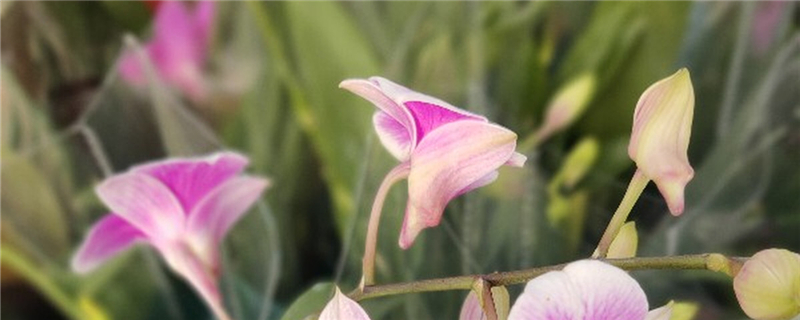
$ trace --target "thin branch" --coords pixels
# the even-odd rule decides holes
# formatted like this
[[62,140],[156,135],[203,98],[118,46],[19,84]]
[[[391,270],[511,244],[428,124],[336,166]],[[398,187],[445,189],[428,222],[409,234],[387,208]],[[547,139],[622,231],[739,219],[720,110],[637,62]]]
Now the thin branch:
[[[421,280],[410,282],[379,285],[371,285],[357,288],[347,295],[352,299],[358,301],[374,298],[401,294],[458,290],[470,290],[476,280],[482,279],[492,286],[505,286],[525,283],[538,276],[551,271],[561,270],[567,263],[555,265],[514,271],[459,276],[453,277]],[[723,273],[733,277],[737,273],[745,258],[733,258],[715,253],[703,254],[662,257],[639,257],[620,259],[602,259],[607,263],[628,271],[639,270],[665,270],[669,269],[688,270],[706,270]]]

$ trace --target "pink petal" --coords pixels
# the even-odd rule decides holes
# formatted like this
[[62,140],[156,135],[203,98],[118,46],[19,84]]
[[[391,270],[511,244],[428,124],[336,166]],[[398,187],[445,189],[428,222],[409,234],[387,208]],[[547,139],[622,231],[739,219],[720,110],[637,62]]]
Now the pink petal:
[[377,111],[373,117],[373,124],[380,140],[389,152],[396,158],[401,161],[405,161],[410,155],[414,143],[412,141],[410,135],[410,131],[399,122],[383,111]]
[[423,137],[433,130],[444,124],[459,120],[476,120],[488,122],[485,117],[471,113],[453,106],[442,100],[420,93],[411,90],[382,77],[372,77],[368,80],[376,85],[387,97],[393,100],[396,105],[403,106],[409,110],[414,119],[414,123],[416,134],[415,142],[419,143]]
[[456,197],[464,194],[476,189],[488,185],[498,179],[499,173],[497,170],[495,170],[482,177],[469,185],[457,193]]
[[148,235],[150,239],[158,240],[164,238],[174,238],[182,231],[184,223],[184,215],[182,207],[169,188],[153,177],[143,174],[132,172],[114,176],[107,179],[96,188],[97,193],[102,201],[114,212],[136,228]]
[[155,18],[154,35],[150,45],[151,49],[151,57],[161,76],[171,84],[179,88],[193,98],[201,98],[205,92],[205,82],[202,75],[202,68],[206,60],[208,36],[200,32],[194,18],[181,1],[167,1],[159,7]]
[[435,129],[445,124],[461,120],[481,120],[486,122],[487,119],[469,114],[464,111],[456,111],[454,107],[450,108],[439,105],[418,101],[410,101],[403,103],[413,115],[417,132],[417,144],[428,134]]
[[207,265],[189,248],[179,242],[162,242],[158,249],[170,268],[186,280],[196,290],[211,309],[219,311],[224,309],[223,300],[217,283],[218,278],[214,271]]
[[471,289],[464,302],[463,302],[459,317],[459,320],[486,320],[486,315],[481,307],[477,296]]
[[637,320],[644,319],[648,311],[647,299],[639,284],[624,271],[608,264],[594,260],[583,260],[569,264],[561,271],[550,272],[530,281],[512,308],[509,316],[510,320],[526,319],[559,320],[604,320],[608,319],[625,320]]
[[[412,142],[416,143],[416,130],[413,118],[411,114],[405,107],[398,104],[389,96],[387,96],[377,84],[371,81],[362,79],[349,79],[341,82],[339,87],[352,92],[371,102],[383,112],[392,118],[404,128],[407,130],[407,135]],[[403,156],[397,158],[404,161],[410,154],[403,154]],[[392,150],[396,146],[390,145],[386,145],[387,149]]]
[[118,216],[112,213],[105,216],[93,226],[78,249],[71,262],[72,269],[76,272],[81,273],[86,273],[91,271],[120,252],[132,246],[138,242],[146,240],[146,236],[141,231]]
[[217,247],[228,231],[258,199],[268,184],[267,180],[260,178],[245,176],[240,176],[228,180],[213,190],[195,206],[189,217],[186,231],[194,246],[194,251],[202,257],[208,265],[216,265],[216,258],[215,254]]
[[460,194],[492,181],[496,170],[511,158],[516,144],[516,134],[500,126],[480,121],[465,120],[446,124],[430,133],[417,147],[410,159],[411,167],[408,180],[409,198],[399,243],[402,248],[408,248],[422,229],[439,225],[444,209],[449,201]]
[[511,157],[506,163],[505,165],[507,165],[513,167],[523,167],[526,161],[527,161],[527,157],[524,155],[520,153],[516,152],[514,152]]
[[215,6],[214,1],[204,0],[196,3],[194,10],[194,19],[196,32],[196,36],[200,43],[200,48],[207,48],[209,42],[211,37],[211,29],[213,24],[215,13]]
[[195,61],[200,61],[203,54],[197,46],[198,42],[194,19],[182,1],[166,1],[159,6],[155,17],[153,43],[168,49],[167,52],[172,55],[170,58],[186,58]]
[[328,303],[322,311],[318,319],[321,320],[369,320],[370,318],[361,306],[356,302],[346,296],[347,295],[342,294],[338,287],[337,287],[333,298]]
[[399,105],[408,107],[407,103],[412,102],[417,102],[432,105],[450,112],[458,114],[458,116],[468,119],[483,121],[489,121],[484,117],[456,107],[440,99],[414,91],[381,77],[372,77],[368,80],[377,85],[384,93],[387,96],[393,100]]
[[132,172],[145,173],[156,178],[166,185],[176,196],[187,214],[191,212],[196,204],[212,190],[227,180],[241,172],[248,165],[248,158],[233,152],[222,152],[203,158],[177,158],[138,166],[131,169]]

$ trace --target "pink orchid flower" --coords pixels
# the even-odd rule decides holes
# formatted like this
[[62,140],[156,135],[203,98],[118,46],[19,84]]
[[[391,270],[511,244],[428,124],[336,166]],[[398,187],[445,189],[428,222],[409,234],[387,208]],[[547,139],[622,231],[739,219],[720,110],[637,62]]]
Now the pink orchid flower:
[[648,312],[648,303],[646,295],[638,283],[624,271],[609,264],[595,260],[581,260],[567,265],[563,270],[549,272],[528,282],[523,292],[512,307],[508,319],[513,320],[533,319],[542,320],[669,320],[671,316],[671,306],[664,307]]
[[[189,12],[182,1],[165,1],[158,6],[155,18],[153,30],[153,36],[150,42],[144,45],[144,51],[146,55],[152,62],[159,76],[169,84],[184,92],[188,96],[193,99],[202,99],[205,93],[205,85],[202,74],[203,67],[206,61],[208,47],[215,10],[213,1],[201,1],[196,4],[193,12]],[[119,65],[121,76],[128,82],[135,85],[143,85],[147,80],[141,58],[133,51],[126,51]]]
[[79,273],[89,272],[124,250],[138,243],[147,243],[159,252],[172,270],[184,277],[200,294],[220,319],[227,319],[218,287],[220,260],[218,248],[229,229],[235,224],[260,196],[269,183],[266,179],[239,174],[249,164],[246,157],[230,152],[223,152],[203,158],[172,159],[136,166],[125,172],[106,179],[96,189],[98,196],[112,211],[93,226],[72,260],[72,269]]
[[345,295],[336,287],[334,296],[326,305],[320,314],[318,320],[370,320],[370,318],[363,308],[356,302]]
[[406,249],[410,247],[421,230],[438,225],[448,202],[458,196],[494,181],[497,177],[499,168],[504,165],[522,167],[527,157],[515,152],[517,134],[503,127],[490,123],[485,117],[462,110],[436,98],[415,92],[381,77],[374,77],[367,79],[351,79],[343,81],[339,86],[372,102],[379,110],[374,114],[373,123],[381,142],[394,157],[402,162],[397,168],[407,168],[409,197],[399,243],[401,248]]

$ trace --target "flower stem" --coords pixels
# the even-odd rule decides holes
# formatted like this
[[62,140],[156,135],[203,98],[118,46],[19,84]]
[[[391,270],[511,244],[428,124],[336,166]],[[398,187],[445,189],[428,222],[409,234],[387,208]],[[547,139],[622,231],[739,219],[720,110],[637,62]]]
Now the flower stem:
[[361,286],[368,286],[374,284],[374,268],[376,252],[377,240],[379,223],[382,211],[383,204],[389,190],[394,183],[407,177],[410,171],[410,164],[406,161],[393,168],[386,176],[382,182],[378,190],[374,200],[369,219],[365,245],[365,249],[362,264],[362,281]]
[[[400,294],[457,290],[470,290],[477,279],[482,279],[492,286],[504,286],[525,283],[538,276],[548,272],[562,269],[566,264],[555,265],[514,271],[460,276],[445,278],[429,279],[410,282],[381,285],[368,285],[359,287],[347,295],[352,299],[358,301],[380,297]],[[661,270],[668,269],[691,270],[706,270],[724,273],[732,277],[731,267],[742,263],[740,258],[731,258],[720,254],[712,253],[710,254],[702,254],[664,257],[639,257],[620,259],[601,259],[605,262],[625,270]]]
[[609,247],[621,228],[625,223],[630,212],[644,189],[650,180],[639,170],[637,170],[631,180],[624,196],[607,227],[592,257],[595,258],[606,258]]

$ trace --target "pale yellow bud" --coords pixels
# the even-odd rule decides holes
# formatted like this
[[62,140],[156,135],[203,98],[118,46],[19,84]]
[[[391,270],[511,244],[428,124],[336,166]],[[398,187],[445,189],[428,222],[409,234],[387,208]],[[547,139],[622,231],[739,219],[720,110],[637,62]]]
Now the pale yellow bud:
[[736,295],[741,307],[748,316],[757,320],[780,320],[791,319],[800,314],[800,255],[784,249],[767,249],[757,253],[746,262],[734,279],[733,284]]
[[643,174],[648,178],[654,181],[665,199],[673,216],[681,214],[684,208],[684,189],[695,173],[688,160],[687,151],[691,133],[694,105],[694,94],[689,72],[684,67],[672,75],[651,85],[640,97],[635,110],[631,138],[628,150],[629,155]]

